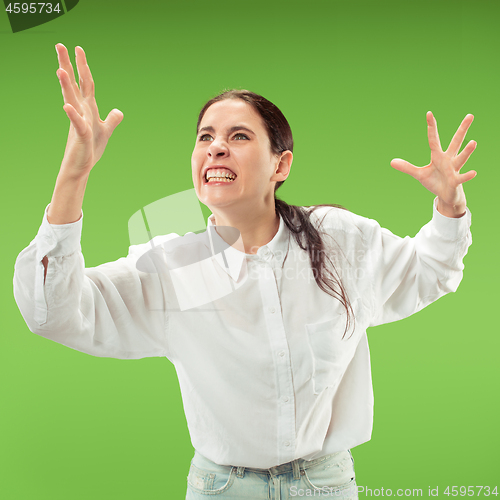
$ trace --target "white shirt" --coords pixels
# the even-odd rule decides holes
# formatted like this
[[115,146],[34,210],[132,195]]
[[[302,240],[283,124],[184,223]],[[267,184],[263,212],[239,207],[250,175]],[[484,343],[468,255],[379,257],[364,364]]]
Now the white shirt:
[[[432,218],[413,238],[396,236],[375,221],[341,209],[322,207],[312,213],[313,222],[324,216],[323,229],[337,242],[328,255],[332,256],[355,314],[355,330],[344,333],[346,313],[340,302],[319,289],[313,277],[308,254],[299,248],[281,218],[277,234],[253,256],[231,247],[205,260],[208,240],[214,249],[213,238],[192,239],[188,261],[170,265],[163,246],[179,236],[173,234],[154,238],[153,243],[130,246],[128,256],[93,268],[85,268],[80,242],[83,214],[78,222],[61,225],[49,225],[46,213],[36,238],[17,257],[14,276],[14,297],[31,332],[93,356],[133,359],[165,355],[176,367],[192,445],[203,455],[217,464],[267,468],[299,458],[310,460],[364,443],[371,438],[373,415],[373,395],[366,327],[399,320],[415,313],[447,293],[456,291],[462,278],[463,260],[472,241],[470,230],[471,214],[468,208],[462,218],[448,218],[437,212],[435,197]],[[155,268],[148,272],[136,269],[142,256],[140,268],[148,257]],[[49,258],[46,280],[42,261],[45,255]],[[197,264],[191,257],[198,252],[202,256]],[[213,224],[213,214],[208,220],[209,229]]]

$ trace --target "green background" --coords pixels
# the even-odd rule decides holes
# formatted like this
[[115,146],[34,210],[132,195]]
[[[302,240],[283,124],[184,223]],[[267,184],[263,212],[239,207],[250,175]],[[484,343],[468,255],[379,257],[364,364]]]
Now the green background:
[[498,478],[498,265],[498,218],[493,204],[498,188],[499,4],[487,1],[357,1],[349,2],[243,1],[133,2],[82,0],[70,13],[38,27],[12,35],[5,12],[0,14],[2,209],[0,379],[0,497],[7,499],[184,499],[189,463],[193,455],[175,371],[166,358],[129,361],[89,356],[30,333],[13,299],[12,280],[16,256],[35,237],[50,199],[63,155],[69,126],[56,73],[58,66],[54,44],[65,44],[74,62],[74,46],[84,47],[96,84],[96,97],[103,120],[115,106],[125,114],[89,179],[84,202],[83,251],[87,268],[118,259],[128,253],[127,219],[140,208],[165,196],[192,188],[190,164],[198,112],[207,100],[227,87],[247,88],[263,95],[281,108],[293,129],[295,145],[291,176],[277,193],[296,206],[335,202],[376,221],[399,236],[414,235],[431,218],[433,195],[411,177],[390,167],[391,158],[403,158],[420,167],[430,162],[425,112],[434,112],[444,149],[467,113],[476,116],[463,145],[473,138],[479,144],[462,171],[477,170],[478,175],[464,186],[472,218],[473,243],[465,260],[464,278],[457,292],[446,296],[410,318],[368,330],[375,397],[374,429],[371,441],[353,449],[358,485],[374,488],[422,488],[426,497],[429,487],[453,485],[494,485]]

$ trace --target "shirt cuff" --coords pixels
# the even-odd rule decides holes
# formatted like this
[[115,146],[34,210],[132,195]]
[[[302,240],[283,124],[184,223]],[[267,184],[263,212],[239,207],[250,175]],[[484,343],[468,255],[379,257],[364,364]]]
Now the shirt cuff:
[[68,255],[81,250],[81,238],[83,215],[83,211],[81,211],[80,219],[76,222],[64,224],[49,224],[47,214],[50,202],[45,209],[42,223],[35,239],[37,247],[37,260],[41,260],[44,256],[51,257],[58,257]]
[[438,197],[436,196],[433,203],[433,213],[432,222],[440,234],[442,234],[446,239],[453,240],[458,240],[463,238],[468,234],[471,223],[471,213],[467,206],[466,209],[466,213],[460,217],[446,217],[437,210],[437,205]]

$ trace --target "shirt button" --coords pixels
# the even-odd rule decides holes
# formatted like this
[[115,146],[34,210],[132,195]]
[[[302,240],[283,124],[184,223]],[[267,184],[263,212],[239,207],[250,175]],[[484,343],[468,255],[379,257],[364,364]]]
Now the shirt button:
[[285,441],[283,444],[288,447],[289,445],[290,447],[290,442],[289,441]]
[[285,352],[283,351],[281,351],[278,353],[280,357],[283,357],[285,354]]
[[270,307],[269,310],[270,313],[273,314],[277,311],[276,310],[274,307]]
[[290,399],[286,396],[284,396],[283,399],[284,402],[288,402],[289,400]]

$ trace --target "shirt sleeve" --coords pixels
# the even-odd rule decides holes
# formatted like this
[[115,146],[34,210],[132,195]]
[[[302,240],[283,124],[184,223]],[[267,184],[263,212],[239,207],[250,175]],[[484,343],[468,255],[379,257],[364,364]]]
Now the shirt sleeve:
[[400,320],[417,312],[447,293],[456,291],[462,279],[464,266],[463,260],[472,242],[470,228],[472,215],[467,207],[464,216],[457,218],[450,218],[443,215],[437,210],[437,196],[433,204],[433,215],[431,221],[422,227],[414,238],[408,236],[401,238],[372,221],[367,243],[372,286],[372,318],[370,326],[374,326]]
[[[168,356],[166,337],[167,315],[159,274],[141,272],[135,266],[140,254],[136,249],[142,245],[130,247],[128,256],[93,268],[86,268],[81,250],[81,237],[83,213],[77,222],[59,225],[50,224],[47,218],[48,204],[46,208],[43,221],[36,237],[16,258],[13,283],[14,297],[27,326],[31,332],[71,348],[94,356],[124,359],[136,359],[155,356]],[[45,255],[48,259],[47,272],[44,283],[44,267],[42,261]]]

